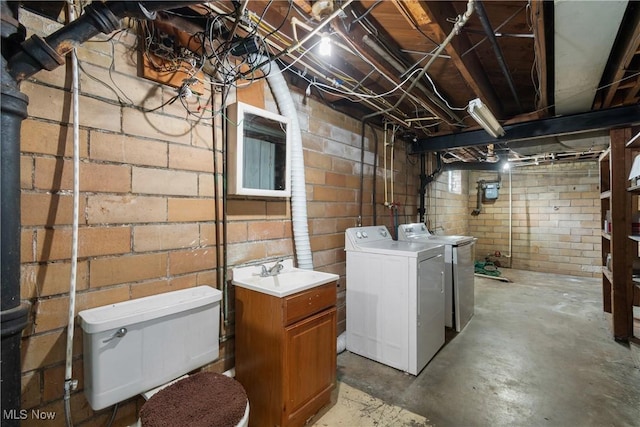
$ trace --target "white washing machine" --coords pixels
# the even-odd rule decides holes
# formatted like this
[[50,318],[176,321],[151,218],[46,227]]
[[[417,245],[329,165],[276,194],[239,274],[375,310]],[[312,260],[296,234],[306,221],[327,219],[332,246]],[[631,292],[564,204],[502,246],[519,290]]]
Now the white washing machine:
[[425,224],[421,223],[399,225],[397,240],[415,242],[428,242],[445,244],[445,326],[453,328],[459,332],[463,329],[473,316],[474,312],[474,247],[477,239],[471,236],[445,235],[434,235],[429,232]]
[[394,241],[385,226],[348,228],[345,233],[346,266],[347,350],[400,370],[416,375],[425,367],[444,343],[444,245]]

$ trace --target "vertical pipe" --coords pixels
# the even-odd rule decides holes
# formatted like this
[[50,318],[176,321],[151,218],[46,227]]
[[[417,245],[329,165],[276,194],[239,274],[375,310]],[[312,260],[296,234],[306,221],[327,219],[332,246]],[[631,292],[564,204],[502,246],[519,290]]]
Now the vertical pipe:
[[425,211],[426,205],[425,201],[426,179],[426,154],[421,152],[420,157],[420,175],[419,198],[419,207],[418,211],[419,217],[419,222],[424,223],[425,219]]
[[[78,249],[79,205],[79,192],[80,180],[79,166],[80,162],[79,154],[79,71],[77,54],[75,48],[71,51],[72,71],[73,134],[73,202],[71,272],[70,276],[69,299],[65,364],[64,399],[65,418],[67,426],[72,427],[71,405],[70,403],[71,391],[77,389],[77,380],[73,380],[73,343],[75,328],[75,310],[77,277]],[[73,22],[76,18],[73,1],[67,2],[68,21]]]
[[512,234],[512,204],[512,169],[513,168],[509,167],[509,240],[508,244],[509,248],[509,268],[512,268],[512,243],[513,239]]
[[[29,304],[20,302],[20,226],[20,130],[22,121],[27,117],[28,97],[19,92],[18,83],[8,72],[6,59],[3,55],[0,61],[1,88],[0,191],[0,223],[1,245],[0,253],[1,263],[1,302],[0,306],[1,344],[1,405],[3,413],[3,426],[20,426],[19,416],[21,391],[21,361],[20,343],[21,333],[28,321]],[[3,0],[0,5],[2,16],[2,25],[1,29],[3,54],[7,51],[12,38],[18,34],[17,8],[12,9],[8,2]],[[13,415],[6,418],[5,414]]]

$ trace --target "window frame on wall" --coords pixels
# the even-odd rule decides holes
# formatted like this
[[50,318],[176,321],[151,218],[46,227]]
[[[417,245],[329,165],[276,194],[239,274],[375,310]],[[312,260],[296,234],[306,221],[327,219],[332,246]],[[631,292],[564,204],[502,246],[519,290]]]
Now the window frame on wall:
[[462,194],[462,170],[448,170],[448,186],[447,188],[449,193],[456,194]]

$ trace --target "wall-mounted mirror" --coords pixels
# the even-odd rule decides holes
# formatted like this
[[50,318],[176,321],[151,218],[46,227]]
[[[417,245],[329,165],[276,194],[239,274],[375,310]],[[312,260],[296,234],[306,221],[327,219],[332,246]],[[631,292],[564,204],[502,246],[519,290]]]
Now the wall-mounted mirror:
[[290,197],[290,138],[289,131],[290,123],[289,118],[240,102],[227,106],[228,163],[229,161],[228,194],[239,195],[273,197]]

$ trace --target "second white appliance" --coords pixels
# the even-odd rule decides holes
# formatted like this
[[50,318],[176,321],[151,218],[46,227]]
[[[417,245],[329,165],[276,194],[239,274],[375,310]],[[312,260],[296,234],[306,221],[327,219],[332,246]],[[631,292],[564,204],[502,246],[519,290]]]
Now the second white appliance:
[[347,350],[416,376],[433,357],[444,343],[444,249],[443,245],[394,241],[385,226],[373,226],[346,229],[345,237],[347,288],[346,293],[347,319]]
[[445,326],[454,328],[458,333],[464,328],[473,316],[475,303],[474,290],[474,247],[477,239],[471,236],[445,235],[434,235],[429,232],[425,224],[421,223],[399,225],[398,240],[412,242],[427,242],[445,244]]

